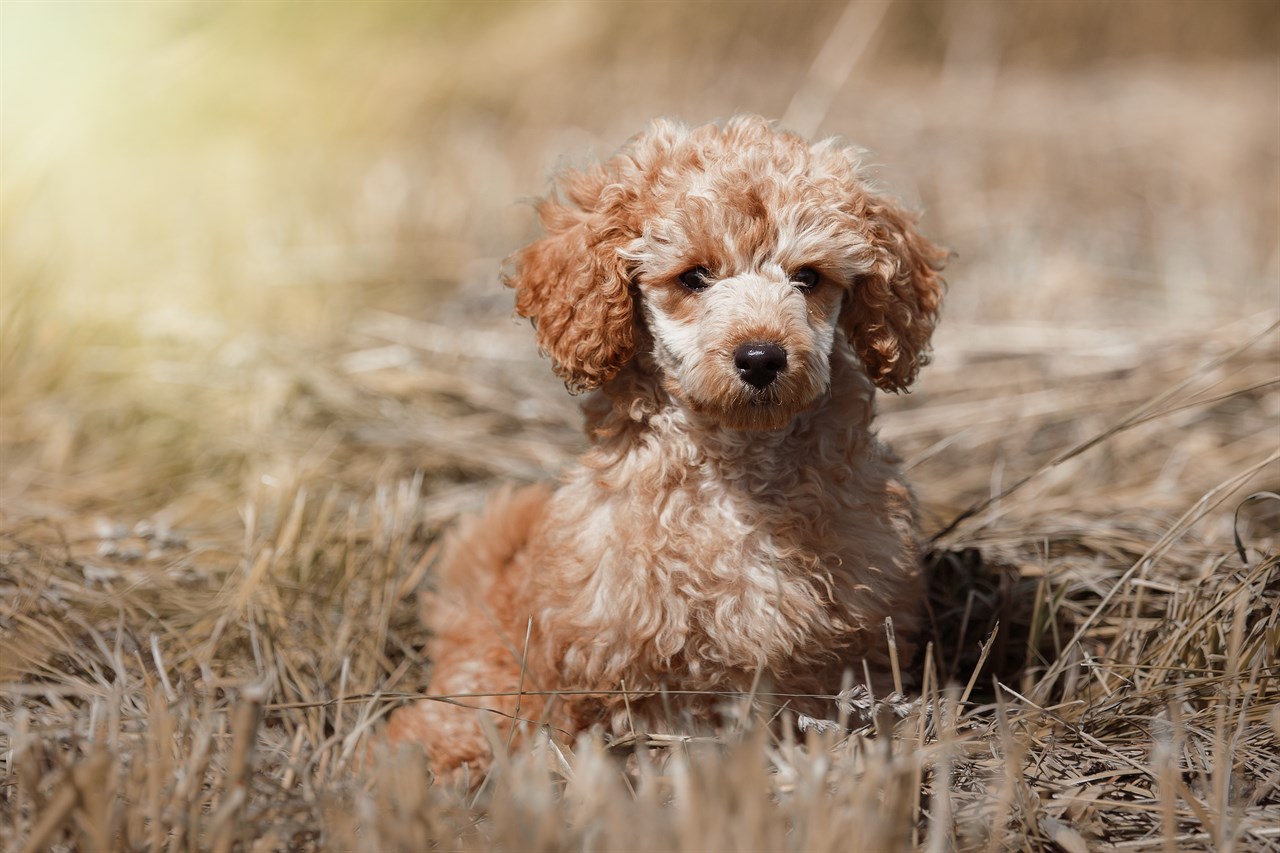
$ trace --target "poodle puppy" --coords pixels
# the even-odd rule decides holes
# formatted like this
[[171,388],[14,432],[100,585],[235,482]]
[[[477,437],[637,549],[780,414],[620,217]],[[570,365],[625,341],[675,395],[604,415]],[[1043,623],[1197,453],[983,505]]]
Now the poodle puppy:
[[[559,175],[553,193],[536,205],[546,235],[517,253],[505,283],[515,289],[517,313],[533,321],[539,345],[571,391],[591,392],[584,405],[591,448],[554,491],[542,485],[504,492],[447,538],[425,609],[430,628],[431,694],[470,696],[451,702],[423,700],[397,710],[388,727],[390,740],[421,744],[437,772],[485,768],[495,734],[507,743],[525,721],[568,736],[596,725],[611,733],[710,730],[748,695],[764,706],[828,718],[845,671],[886,673],[889,657],[884,621],[892,616],[900,656],[910,655],[923,595],[913,498],[896,458],[872,432],[875,389],[903,391],[925,363],[941,297],[944,252],[922,236],[901,206],[870,188],[853,150],[831,139],[812,144],[757,117],[694,128],[659,119],[605,163]],[[495,712],[482,727],[477,707]]]

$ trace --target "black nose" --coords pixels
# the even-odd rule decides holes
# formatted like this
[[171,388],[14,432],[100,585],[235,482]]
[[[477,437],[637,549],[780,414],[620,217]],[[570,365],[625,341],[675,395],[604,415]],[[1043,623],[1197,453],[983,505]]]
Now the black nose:
[[786,368],[787,358],[785,350],[774,343],[749,342],[738,346],[734,353],[734,362],[740,377],[746,382],[757,389],[763,389],[773,383],[781,372]]

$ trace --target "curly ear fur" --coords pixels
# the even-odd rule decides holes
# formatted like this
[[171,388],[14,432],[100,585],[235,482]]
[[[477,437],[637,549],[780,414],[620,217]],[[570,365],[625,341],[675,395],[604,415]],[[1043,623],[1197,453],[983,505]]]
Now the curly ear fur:
[[876,256],[873,269],[856,281],[842,311],[841,325],[876,385],[886,391],[901,391],[910,385],[917,373],[929,360],[928,344],[937,321],[944,283],[939,273],[949,253],[918,233],[911,217],[893,202],[882,197],[868,196],[863,212],[868,237]]
[[560,192],[538,202],[537,212],[546,235],[513,255],[514,273],[504,277],[504,283],[516,290],[516,313],[533,321],[539,346],[552,360],[554,369],[573,393],[591,390],[611,379],[636,352],[632,297],[627,263],[617,252],[628,238],[616,203],[605,199],[608,181],[599,167],[585,173],[568,173],[559,179]]

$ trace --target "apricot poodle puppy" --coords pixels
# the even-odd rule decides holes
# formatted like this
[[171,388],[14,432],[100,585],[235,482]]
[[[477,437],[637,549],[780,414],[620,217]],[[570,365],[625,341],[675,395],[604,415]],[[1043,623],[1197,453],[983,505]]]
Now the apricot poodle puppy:
[[[571,391],[591,392],[584,405],[591,448],[554,491],[540,485],[502,493],[447,539],[427,604],[431,694],[471,695],[452,703],[424,699],[395,712],[388,728],[391,741],[420,743],[436,771],[482,770],[491,759],[491,740],[539,722],[560,737],[600,725],[606,734],[710,730],[747,694],[763,706],[828,718],[845,670],[885,673],[889,662],[884,618],[893,617],[899,654],[909,656],[923,598],[913,498],[896,458],[872,432],[875,388],[900,392],[926,363],[941,296],[944,252],[920,235],[902,208],[867,185],[855,151],[834,140],[810,143],[755,116],[696,128],[659,120],[605,163],[559,175],[554,192],[536,207],[546,235],[517,253],[506,283],[515,289],[517,312],[535,322],[537,341]],[[476,707],[493,711],[487,737]]]

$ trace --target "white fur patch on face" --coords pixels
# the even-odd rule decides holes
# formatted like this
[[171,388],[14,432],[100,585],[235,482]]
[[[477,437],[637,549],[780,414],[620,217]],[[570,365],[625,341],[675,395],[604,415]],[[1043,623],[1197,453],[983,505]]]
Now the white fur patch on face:
[[[717,417],[724,425],[736,428],[776,429],[785,425],[826,391],[830,380],[830,356],[834,343],[840,293],[833,285],[827,293],[812,296],[800,290],[777,268],[769,275],[760,271],[717,280],[700,292],[686,292],[678,282],[641,284],[643,310],[654,340],[654,357],[664,373],[668,390],[685,400],[694,410]],[[777,345],[786,355],[786,365],[768,387],[756,388],[743,379],[734,358],[739,346],[750,343]]]

